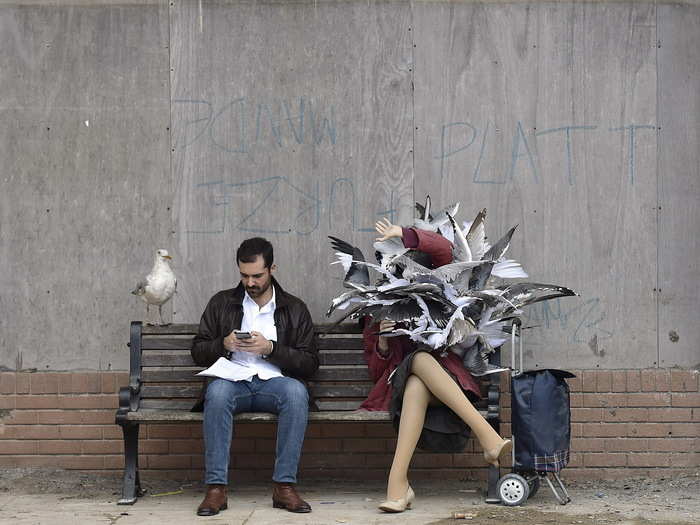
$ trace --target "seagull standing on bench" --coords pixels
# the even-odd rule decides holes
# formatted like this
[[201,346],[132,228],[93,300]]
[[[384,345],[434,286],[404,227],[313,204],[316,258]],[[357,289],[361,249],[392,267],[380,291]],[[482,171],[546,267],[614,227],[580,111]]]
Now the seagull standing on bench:
[[140,281],[131,293],[141,297],[146,304],[146,319],[148,322],[150,310],[150,305],[157,305],[159,314],[159,326],[170,324],[163,321],[162,312],[162,305],[171,299],[176,290],[177,282],[175,275],[168,262],[172,258],[166,249],[160,249],[156,252],[154,265],[151,271],[144,280]]

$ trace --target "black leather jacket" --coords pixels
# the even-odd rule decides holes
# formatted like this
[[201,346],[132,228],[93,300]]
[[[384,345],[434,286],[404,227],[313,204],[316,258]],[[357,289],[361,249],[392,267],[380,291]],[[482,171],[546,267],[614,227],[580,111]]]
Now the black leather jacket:
[[[318,368],[319,364],[318,354],[315,343],[313,321],[304,302],[283,290],[274,278],[271,278],[275,289],[276,308],[274,314],[277,336],[273,352],[267,360],[279,367],[285,376],[293,377],[302,381],[312,376]],[[240,329],[243,316],[244,287],[240,283],[237,288],[220,291],[211,298],[201,318],[198,331],[193,341],[191,355],[196,364],[206,367],[211,366],[220,357],[226,356],[228,352],[223,345],[223,339],[235,329]],[[203,410],[204,391],[208,385],[208,380],[199,400],[191,411],[199,411]]]

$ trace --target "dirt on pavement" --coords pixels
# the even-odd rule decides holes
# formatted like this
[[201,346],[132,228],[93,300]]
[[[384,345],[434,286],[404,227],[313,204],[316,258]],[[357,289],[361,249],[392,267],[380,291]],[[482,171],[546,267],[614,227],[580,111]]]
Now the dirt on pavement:
[[[434,482],[417,480],[414,487],[419,494],[423,508],[431,502],[442,507],[436,510],[434,520],[424,522],[434,525],[478,523],[485,525],[517,524],[530,525],[673,525],[689,524],[700,525],[700,472],[693,475],[664,479],[633,478],[624,480],[582,481],[564,480],[573,501],[565,506],[558,505],[546,484],[542,484],[537,495],[518,508],[485,504],[481,492],[484,483],[471,481]],[[62,501],[94,499],[116,503],[120,493],[121,478],[54,469],[2,469],[0,473],[0,495],[55,494]],[[355,499],[372,503],[383,490],[383,485],[377,482],[329,481],[302,480],[304,493],[317,498],[344,498],[351,504]],[[147,498],[175,497],[182,495],[199,498],[203,487],[199,482],[158,479],[150,479],[144,483]],[[266,492],[269,484],[258,483],[245,490]],[[378,523],[384,523],[382,514]]]

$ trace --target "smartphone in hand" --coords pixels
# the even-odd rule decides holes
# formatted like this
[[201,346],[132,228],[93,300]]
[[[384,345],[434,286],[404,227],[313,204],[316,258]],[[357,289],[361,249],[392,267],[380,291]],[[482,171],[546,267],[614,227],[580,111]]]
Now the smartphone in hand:
[[252,337],[251,336],[250,332],[240,331],[238,331],[234,330],[234,334],[237,339],[249,339]]

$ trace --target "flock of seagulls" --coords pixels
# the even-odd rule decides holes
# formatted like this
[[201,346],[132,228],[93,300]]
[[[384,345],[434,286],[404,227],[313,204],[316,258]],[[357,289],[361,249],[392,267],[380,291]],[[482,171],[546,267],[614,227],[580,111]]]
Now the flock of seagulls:
[[[399,237],[373,243],[377,263],[367,261],[360,249],[338,238],[329,236],[337,258],[333,264],[341,264],[345,272],[344,286],[350,290],[332,299],[326,315],[330,317],[337,310],[346,311],[335,323],[349,318],[370,317],[375,321],[390,320],[395,323],[394,328],[379,334],[387,337],[406,336],[417,343],[442,352],[451,351],[460,356],[465,367],[474,375],[479,376],[503,370],[488,363],[488,356],[509,338],[511,321],[522,313],[522,307],[538,302],[559,297],[578,295],[573,291],[562,286],[529,282],[508,283],[508,279],[528,278],[520,263],[505,256],[516,228],[512,228],[492,246],[488,243],[485,230],[486,209],[480,210],[472,222],[459,226],[454,219],[460,204],[451,205],[433,215],[428,195],[425,205],[415,203],[419,216],[414,221],[413,227],[439,233],[453,243],[453,262],[434,269],[430,268],[428,255],[405,247]],[[380,279],[373,283],[370,278],[370,270],[378,274]]]

